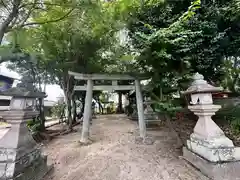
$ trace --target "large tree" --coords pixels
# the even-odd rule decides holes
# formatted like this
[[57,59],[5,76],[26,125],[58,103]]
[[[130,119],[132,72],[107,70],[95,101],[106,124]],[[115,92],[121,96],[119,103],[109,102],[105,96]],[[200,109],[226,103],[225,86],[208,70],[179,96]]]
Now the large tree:
[[[112,37],[114,33],[111,26],[112,21],[107,22],[106,12],[102,8],[102,4],[89,2],[85,2],[81,4],[81,8],[75,8],[68,17],[61,21],[41,24],[34,28],[24,28],[16,34],[18,35],[12,37],[16,40],[21,52],[34,53],[41,57],[40,59],[44,64],[47,72],[51,77],[52,81],[60,85],[64,92],[67,101],[69,129],[72,129],[72,115],[71,113],[72,101],[75,101],[73,90],[74,83],[73,78],[68,75],[68,70],[84,73],[90,73],[104,71],[103,67],[105,67],[105,60],[101,57],[106,48],[110,46]],[[47,16],[52,16],[52,12],[48,12]]]
[[[1,18],[0,25],[0,45],[2,42],[3,38],[6,33],[25,27],[35,27],[35,25],[50,23],[60,21],[69,16],[77,4],[77,1],[67,1],[37,0],[1,0],[0,3]],[[58,10],[59,10],[59,7],[64,7],[65,10],[68,6],[68,10],[60,15]],[[50,12],[48,11],[53,11],[56,15],[51,17],[45,16],[46,12]]]
[[229,47],[231,44],[235,47],[237,43],[230,43],[229,39],[233,39],[235,34],[235,38],[237,41],[236,23],[233,23],[232,17],[227,21],[229,14],[233,8],[230,8],[233,2],[235,2],[235,6],[237,1],[205,1],[196,0],[191,3],[189,0],[177,1],[166,0],[164,5],[156,6],[147,6],[139,11],[133,19],[128,25],[135,49],[140,53],[137,63],[144,67],[145,71],[151,72],[156,86],[168,86],[168,88],[172,88],[181,85],[186,75],[192,72],[200,72],[210,81],[220,83],[223,78],[222,66],[224,57],[231,52],[231,54],[235,54],[238,52],[238,48],[233,48],[229,51]]

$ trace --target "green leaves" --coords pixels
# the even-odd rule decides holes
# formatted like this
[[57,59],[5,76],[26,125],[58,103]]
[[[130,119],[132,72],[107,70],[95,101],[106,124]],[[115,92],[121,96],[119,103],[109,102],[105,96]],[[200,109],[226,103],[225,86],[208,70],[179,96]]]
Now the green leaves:
[[182,85],[178,83],[184,80],[184,75],[194,72],[198,72],[204,75],[206,79],[217,83],[223,79],[222,67],[223,65],[223,60],[225,56],[236,56],[239,50],[238,45],[239,25],[230,18],[229,19],[229,14],[233,1],[229,2],[225,1],[216,1],[209,3],[206,1],[195,0],[192,2],[185,0],[186,1],[178,2],[166,1],[164,5],[156,7],[154,6],[148,7],[141,9],[133,20],[129,22],[129,27],[135,48],[141,53],[137,59],[137,63],[148,71],[154,76],[153,80],[156,88],[159,88],[159,84],[164,85],[163,89],[176,88],[182,88]]
[[55,117],[60,118],[61,118],[61,117],[65,111],[66,109],[66,104],[59,103],[57,104],[52,108],[52,112]]
[[188,8],[188,11],[183,14],[179,19],[181,21],[187,21],[191,19],[196,13],[196,9],[197,10],[201,8],[201,0],[194,0]]
[[[82,1],[76,2],[64,1],[66,2],[48,0],[50,1],[44,1],[45,6],[43,7],[44,11],[34,11],[32,19],[38,25],[31,26],[31,28],[26,28],[16,29],[9,34],[8,40],[14,44],[14,47],[20,47],[20,51],[31,56],[37,56],[37,65],[32,63],[32,59],[27,59],[21,62],[19,60],[13,61],[12,68],[17,68],[16,70],[21,74],[25,74],[26,70],[31,69],[38,70],[33,73],[41,76],[42,78],[46,77],[52,79],[52,82],[56,82],[63,87],[67,87],[68,76],[67,72],[70,70],[84,73],[101,72],[105,71],[104,68],[107,61],[101,57],[103,52],[112,45],[114,38],[112,37],[115,31],[112,27],[114,23],[107,16],[108,14],[107,9],[104,8],[102,3],[98,2]],[[69,15],[60,21],[52,21],[55,19],[63,16],[70,11]],[[47,22],[51,20],[51,24]]]
[[27,122],[27,126],[31,132],[33,134],[38,133],[40,131],[41,127],[40,121],[39,120],[35,121],[37,120],[33,121],[35,120],[28,120]]
[[155,111],[160,113],[163,114],[169,115],[171,117],[175,116],[177,112],[183,111],[181,110],[184,109],[180,106],[176,106],[169,101],[170,102],[158,102],[154,104],[154,107]]
[[25,27],[34,28],[39,25],[51,23],[60,21],[68,17],[77,6],[77,4],[73,2],[69,1],[57,2],[53,0],[35,0],[31,1],[25,0],[14,0],[10,3],[4,0],[5,1],[1,1],[0,8],[3,17],[2,18],[0,29],[0,45],[2,41],[5,34],[14,30],[18,31]]

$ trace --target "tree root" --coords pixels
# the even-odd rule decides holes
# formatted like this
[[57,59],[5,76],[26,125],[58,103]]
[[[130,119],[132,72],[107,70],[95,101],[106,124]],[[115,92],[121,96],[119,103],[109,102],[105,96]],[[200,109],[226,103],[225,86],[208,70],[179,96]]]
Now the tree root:
[[33,134],[32,135],[33,139],[38,143],[39,143],[43,141],[47,141],[47,142],[51,140],[52,139],[51,136],[50,136],[45,132],[38,132]]

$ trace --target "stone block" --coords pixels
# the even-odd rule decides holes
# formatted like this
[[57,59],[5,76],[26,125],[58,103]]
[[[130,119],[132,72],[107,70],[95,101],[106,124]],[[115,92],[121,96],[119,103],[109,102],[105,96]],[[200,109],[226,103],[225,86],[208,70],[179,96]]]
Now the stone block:
[[45,175],[50,172],[53,168],[53,165],[47,165],[47,158],[48,157],[44,156],[42,157],[41,157],[37,160],[33,162],[31,166],[29,166],[25,169],[23,174],[19,174],[18,176],[14,177],[14,179],[12,180],[43,180]]
[[7,121],[12,125],[4,135],[0,137],[0,180],[40,180],[48,172],[49,168],[47,165],[47,158],[41,154],[41,148],[37,145],[28,129],[26,124],[27,120],[32,118],[39,113],[30,111],[10,111],[5,114]]
[[138,144],[142,144],[143,140],[143,138],[139,136],[135,138],[135,143]]
[[240,180],[240,161],[219,162],[216,162],[218,163],[208,161],[189,150],[185,147],[183,147],[183,158],[189,162],[195,167],[199,170],[205,175],[210,178],[214,180]]
[[155,141],[154,138],[155,137],[145,137],[143,141],[144,144],[147,145],[153,145]]
[[233,142],[228,138],[224,135],[223,135],[216,137],[211,138],[209,137],[205,139],[200,136],[196,136],[198,135],[194,133],[190,135],[190,140],[187,140],[187,148],[191,151],[212,162],[218,162],[229,161],[240,160],[240,153],[239,148],[234,147]]
[[138,137],[135,138],[135,143],[137,144],[152,145],[153,145],[155,141],[154,137],[150,136],[147,136],[144,138],[138,136]]
[[32,152],[26,153],[26,154],[18,159],[14,158],[11,158],[8,151],[4,152],[6,153],[2,158],[5,156],[4,160],[0,162],[0,180],[9,180],[7,179],[16,180],[40,180],[49,170],[53,168],[53,166],[48,166],[47,163],[47,157],[41,155],[41,151],[38,149],[36,149]]
[[53,169],[53,166],[51,165],[47,165],[47,157],[45,156],[40,156],[39,158],[34,161],[28,166],[23,169],[22,167],[21,172],[19,169],[15,171],[13,176],[12,177],[12,173],[16,167],[16,163],[12,162],[13,163],[7,162],[9,163],[0,163],[0,180],[42,180],[45,175],[51,170]]

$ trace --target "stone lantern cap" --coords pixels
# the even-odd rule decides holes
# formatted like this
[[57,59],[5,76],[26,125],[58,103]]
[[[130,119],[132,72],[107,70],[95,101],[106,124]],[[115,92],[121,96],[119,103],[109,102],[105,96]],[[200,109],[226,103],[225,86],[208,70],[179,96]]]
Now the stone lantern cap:
[[11,87],[13,88],[8,89],[5,91],[0,92],[0,95],[7,96],[17,97],[19,98],[23,97],[28,98],[45,98],[46,96],[47,95],[43,92],[38,91],[33,84],[33,82],[29,76],[23,76],[20,83],[18,83],[16,87]]
[[11,88],[5,91],[1,92],[0,91],[0,95],[7,96],[18,97],[33,98],[45,98],[46,96],[47,95],[43,92],[35,91],[28,90],[27,88],[23,87],[14,87],[12,88]]
[[220,87],[215,87],[209,84],[208,84],[206,80],[204,80],[204,76],[198,73],[196,73],[193,77],[193,81],[192,85],[185,91],[181,93],[184,94],[190,94],[203,93],[220,92],[224,89]]

